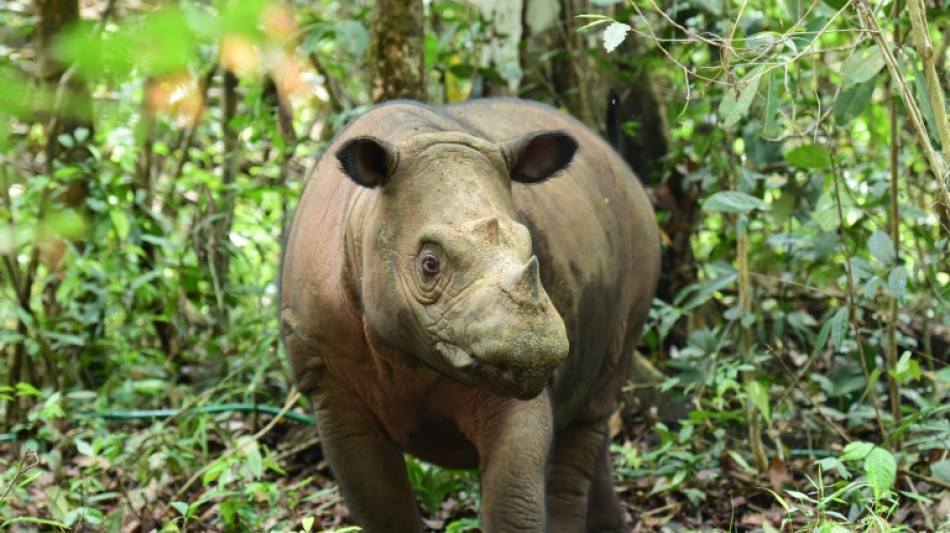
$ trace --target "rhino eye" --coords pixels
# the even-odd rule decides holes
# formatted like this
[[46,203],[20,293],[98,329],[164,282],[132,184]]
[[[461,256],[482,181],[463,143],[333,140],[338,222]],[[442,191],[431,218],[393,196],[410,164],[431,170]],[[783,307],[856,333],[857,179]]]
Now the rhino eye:
[[421,262],[422,272],[427,276],[434,276],[440,273],[441,263],[438,257],[430,253],[423,256]]

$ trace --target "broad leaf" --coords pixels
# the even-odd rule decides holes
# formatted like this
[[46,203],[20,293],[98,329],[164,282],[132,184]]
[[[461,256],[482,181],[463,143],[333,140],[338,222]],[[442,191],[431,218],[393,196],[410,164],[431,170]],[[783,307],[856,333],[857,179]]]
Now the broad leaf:
[[950,459],[944,459],[933,463],[930,467],[931,472],[935,478],[945,483],[950,483]]
[[835,350],[840,351],[844,341],[848,326],[849,310],[847,307],[840,307],[832,319],[832,339]]
[[845,461],[856,461],[865,459],[871,452],[875,445],[871,443],[862,441],[854,441],[845,446],[840,456],[840,460]]
[[188,503],[179,501],[169,503],[171,504],[169,505],[179,512],[183,517],[187,517],[189,513],[189,507]]
[[335,25],[335,33],[339,43],[346,52],[355,56],[360,56],[364,55],[369,45],[369,34],[363,25],[354,20],[344,20]]
[[834,114],[835,122],[838,126],[844,126],[856,117],[860,115],[870,101],[876,85],[876,78],[860,83],[846,89],[842,88],[835,100]]
[[67,513],[68,515],[69,507],[65,493],[59,486],[54,485],[47,488],[45,492],[45,498],[46,506],[53,518],[61,522],[65,520]]
[[815,342],[814,350],[815,356],[823,349],[827,342],[828,336],[831,330],[833,320],[828,320],[822,327],[819,332]]
[[892,490],[896,477],[897,464],[894,455],[889,451],[880,447],[874,447],[870,452],[864,462],[864,467],[866,475],[876,497],[880,497],[885,492]]
[[710,211],[715,211],[740,214],[746,214],[756,209],[764,210],[768,210],[769,206],[762,200],[748,194],[736,191],[720,191],[707,198],[703,204],[703,209]]
[[842,88],[849,88],[857,84],[870,80],[884,67],[885,63],[879,48],[876,46],[869,46],[854,53],[844,61],[840,70]]
[[760,73],[762,68],[756,68],[746,78],[735,87],[729,87],[727,88],[720,104],[719,113],[723,120],[723,127],[730,128],[747,114],[756,93],[761,78]]
[[832,162],[830,155],[824,147],[812,144],[807,144],[795,148],[786,154],[786,160],[791,164],[803,168],[807,168],[820,169],[830,167]]
[[[931,140],[937,149],[941,149],[941,143],[938,133],[939,129],[938,124],[931,101],[926,81],[923,73],[917,66],[917,61],[911,61],[911,67],[913,70],[913,77],[916,100],[918,104],[921,114],[927,124]],[[906,71],[908,70],[905,64],[901,61],[902,70]]]
[[902,265],[898,265],[893,269],[888,277],[888,289],[898,302],[902,303],[906,292],[907,284],[907,275],[906,270]]
[[770,423],[770,406],[767,389],[762,383],[756,380],[749,383],[746,391],[750,400],[761,413],[767,424]]
[[868,240],[868,248],[874,258],[882,263],[886,265],[892,265],[896,258],[895,249],[890,236],[882,231],[878,230],[873,233]]

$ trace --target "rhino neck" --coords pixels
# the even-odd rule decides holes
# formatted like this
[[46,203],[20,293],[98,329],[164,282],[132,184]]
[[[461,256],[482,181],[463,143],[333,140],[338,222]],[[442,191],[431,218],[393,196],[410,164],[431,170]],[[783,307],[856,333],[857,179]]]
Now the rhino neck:
[[345,299],[355,315],[361,316],[361,305],[360,288],[363,275],[362,258],[363,244],[366,237],[364,234],[368,212],[372,209],[371,197],[375,196],[375,192],[358,186],[351,198],[343,229],[342,250],[343,258],[341,276],[342,288]]

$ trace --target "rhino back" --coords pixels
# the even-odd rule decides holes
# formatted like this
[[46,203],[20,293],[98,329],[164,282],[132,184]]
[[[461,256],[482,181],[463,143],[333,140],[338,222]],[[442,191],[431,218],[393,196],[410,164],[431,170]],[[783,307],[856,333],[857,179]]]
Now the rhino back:
[[564,320],[570,342],[570,355],[555,377],[554,390],[557,426],[562,426],[577,418],[595,419],[609,414],[625,376],[626,359],[638,337],[651,303],[659,270],[659,241],[653,208],[636,176],[607,143],[580,122],[545,105],[523,101],[499,99],[474,101],[447,107],[447,111],[490,140],[497,141],[539,130],[565,130],[578,140],[580,147],[568,169],[551,179],[537,184],[513,184],[514,205],[532,233],[533,246],[541,264],[542,282]]

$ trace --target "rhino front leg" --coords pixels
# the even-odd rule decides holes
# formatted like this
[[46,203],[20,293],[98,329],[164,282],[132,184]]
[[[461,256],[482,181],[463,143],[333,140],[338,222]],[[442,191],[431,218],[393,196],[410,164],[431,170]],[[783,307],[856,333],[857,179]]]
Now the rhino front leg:
[[603,419],[591,422],[576,422],[558,432],[552,457],[548,485],[548,506],[550,510],[551,531],[559,533],[580,533],[586,531],[614,531],[613,527],[619,522],[620,526],[616,531],[621,531],[623,520],[613,490],[609,456],[606,452],[607,440],[607,424]]
[[600,533],[629,531],[614,485],[614,480],[609,449],[610,442],[607,434],[605,434],[591,486],[588,502],[587,531]]
[[408,478],[402,453],[384,433],[373,416],[357,399],[340,388],[324,384],[311,398],[315,410],[323,449],[339,485],[346,504],[355,522],[367,533],[417,533],[422,531],[416,500]]
[[495,414],[482,421],[482,426],[477,444],[481,459],[481,510],[482,528],[485,533],[530,532],[547,532],[545,510],[545,470],[553,434],[553,418],[549,396],[546,392],[531,401],[506,399]]

